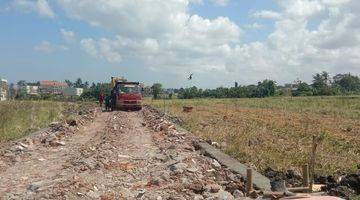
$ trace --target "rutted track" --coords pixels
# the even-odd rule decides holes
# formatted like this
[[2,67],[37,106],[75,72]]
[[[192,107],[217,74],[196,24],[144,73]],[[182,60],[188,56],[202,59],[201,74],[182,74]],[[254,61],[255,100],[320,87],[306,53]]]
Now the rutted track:
[[0,199],[80,199],[195,199],[216,199],[220,197],[227,199],[234,199],[233,195],[241,197],[244,190],[242,178],[220,166],[217,162],[200,154],[192,145],[195,139],[185,133],[180,131],[156,114],[145,109],[138,112],[124,112],[120,111],[108,113],[100,113],[93,122],[88,124],[82,129],[66,135],[58,145],[49,145],[45,142],[36,141],[19,149],[10,146],[9,149],[2,149],[0,156]]

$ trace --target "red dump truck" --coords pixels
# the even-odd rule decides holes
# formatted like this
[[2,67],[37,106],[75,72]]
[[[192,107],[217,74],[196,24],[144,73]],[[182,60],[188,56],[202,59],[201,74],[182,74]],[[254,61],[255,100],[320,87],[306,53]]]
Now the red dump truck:
[[132,109],[141,110],[142,108],[142,98],[143,100],[142,92],[143,88],[141,83],[137,82],[136,82],[117,81],[112,92],[113,98],[113,105],[115,109]]

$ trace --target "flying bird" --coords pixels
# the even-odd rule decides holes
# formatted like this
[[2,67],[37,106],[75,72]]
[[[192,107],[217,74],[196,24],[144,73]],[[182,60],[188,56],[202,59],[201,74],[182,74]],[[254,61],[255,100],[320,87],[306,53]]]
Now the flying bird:
[[193,74],[190,74],[189,78],[188,76],[188,80],[192,80],[193,76]]

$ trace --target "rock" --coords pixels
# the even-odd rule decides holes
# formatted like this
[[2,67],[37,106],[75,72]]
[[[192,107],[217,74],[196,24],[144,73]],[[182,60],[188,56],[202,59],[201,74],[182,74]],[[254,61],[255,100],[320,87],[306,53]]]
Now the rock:
[[212,164],[211,162],[212,167],[216,169],[220,169],[221,167],[221,165],[217,160],[213,159]]
[[277,192],[283,192],[287,191],[287,189],[285,185],[285,181],[283,180],[280,180],[276,181],[272,181],[270,182],[271,186],[271,190]]
[[244,185],[240,182],[229,182],[226,186],[226,191],[229,191],[230,193],[234,193],[236,189],[237,190],[244,191]]
[[295,169],[289,169],[288,171],[287,169],[286,175],[288,179],[297,179],[301,180],[302,179],[302,175],[299,170]]
[[24,148],[26,149],[29,148],[29,145],[27,145],[23,143],[19,142],[19,145]]
[[88,197],[89,195],[89,197],[94,199],[98,199],[100,196],[99,192],[97,191],[90,190],[87,194]]
[[170,170],[174,172],[177,172],[182,173],[185,169],[186,171],[187,165],[186,163],[185,163],[176,163],[178,164],[174,164],[170,166]]
[[58,146],[65,146],[65,142],[63,141],[57,141],[54,143]]
[[243,197],[245,196],[243,192],[239,190],[235,190],[233,193],[234,198],[238,198]]
[[162,161],[162,162],[166,162],[168,159],[168,158],[166,155],[162,154],[155,154],[153,157],[154,159]]
[[193,167],[194,168],[187,168],[187,171],[193,173],[197,172],[198,170],[197,169]]
[[253,191],[249,193],[249,197],[255,199],[259,197],[258,193],[255,191]]
[[169,146],[168,149],[176,149],[176,146],[173,144]]
[[37,183],[33,183],[32,185],[31,183],[27,189],[28,190],[32,192],[36,192],[40,187],[41,186]]
[[15,147],[15,151],[17,151],[21,152],[25,150],[27,148],[22,147],[24,146],[18,145]]
[[169,172],[166,172],[166,171],[162,173],[160,177],[162,179],[165,181],[169,181],[170,180],[170,176]]
[[286,188],[286,184],[284,180],[279,180],[275,181],[272,181],[270,182],[271,188],[272,191],[277,192],[282,192],[286,195],[284,196],[295,196],[295,194],[287,190],[289,189]]
[[55,127],[61,124],[59,123],[61,122],[52,122],[48,125],[51,127]]
[[350,196],[354,194],[355,191],[345,186],[338,186],[338,187],[330,189],[328,192],[329,195],[334,196],[342,197],[348,199],[349,199]]
[[360,193],[360,174],[350,174],[346,176],[340,181],[340,185],[347,186],[353,190],[357,193]]
[[75,119],[70,119],[65,122],[70,126],[77,126],[78,123],[77,122]]
[[153,185],[157,186],[161,186],[160,185],[162,181],[161,178],[157,177],[152,178],[150,181],[149,181],[147,185],[149,186]]
[[196,182],[191,183],[186,186],[186,188],[193,191],[193,192],[197,194],[201,194],[204,190],[203,184],[199,181],[194,181]]
[[194,200],[204,200],[204,197],[201,195],[195,195],[194,198]]
[[145,194],[146,190],[144,189],[139,189],[136,197],[139,198],[140,198]]
[[207,199],[222,200],[234,200],[234,198],[229,192],[222,190],[219,191],[219,192],[211,194]]
[[216,142],[212,142],[211,145],[217,148],[221,148],[221,145],[220,144]]
[[220,188],[222,187],[216,184],[210,184],[205,187],[205,188],[208,192],[215,193],[219,192],[222,188]]

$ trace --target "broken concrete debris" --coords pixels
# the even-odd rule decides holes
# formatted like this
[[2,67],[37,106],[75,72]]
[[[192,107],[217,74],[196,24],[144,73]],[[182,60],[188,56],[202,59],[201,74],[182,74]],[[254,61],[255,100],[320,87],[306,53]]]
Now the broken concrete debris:
[[[4,172],[0,172],[0,176],[4,181],[0,181],[0,197],[20,199],[101,199],[105,200],[122,199],[193,199],[224,200],[258,198],[263,198],[263,191],[255,190],[248,194],[245,190],[245,182],[244,177],[230,169],[217,159],[204,156],[196,145],[200,142],[196,137],[175,125],[172,121],[181,121],[176,118],[168,118],[152,108],[145,107],[141,112],[103,112],[96,118],[94,112],[80,111],[69,121],[51,123],[49,128],[34,136],[29,140],[22,140],[14,144],[8,149],[0,150],[0,167]],[[289,177],[298,178],[298,174],[294,171],[288,171]],[[349,176],[343,184],[351,184],[354,179]],[[10,175],[6,172],[15,172]],[[77,131],[82,126],[83,130]]]

